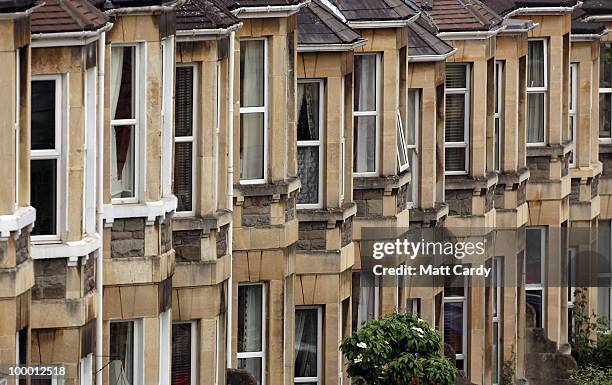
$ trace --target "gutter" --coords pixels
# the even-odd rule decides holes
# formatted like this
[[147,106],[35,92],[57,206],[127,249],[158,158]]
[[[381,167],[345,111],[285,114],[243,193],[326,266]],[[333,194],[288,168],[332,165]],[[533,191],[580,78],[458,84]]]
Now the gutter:
[[183,4],[185,0],[180,0],[168,5],[159,5],[136,7],[125,7],[109,9],[104,11],[104,13],[110,16],[117,15],[148,15],[154,13],[161,13],[165,12],[172,11],[179,5]]
[[436,55],[418,55],[414,56],[408,55],[408,62],[410,63],[421,62],[427,62],[444,61],[449,57],[453,55],[457,52],[457,48],[453,48],[453,50],[446,54]]
[[312,0],[306,0],[298,4],[283,6],[270,6],[240,7],[231,11],[236,16],[244,18],[261,18],[284,17],[290,16],[298,12],[303,7],[308,4]]
[[[227,209],[233,212],[233,181],[234,173],[233,168],[234,146],[233,140],[234,130],[234,98],[235,68],[235,32],[231,30],[230,35],[229,48],[230,52],[229,59],[229,85],[228,96],[229,102],[228,115],[229,115],[227,128],[228,132],[228,136],[227,141],[228,145],[227,188]],[[227,234],[228,251],[230,254],[230,262],[227,295],[226,330],[226,368],[232,368],[232,355],[233,303],[233,252],[232,248],[233,236],[233,220],[228,223],[228,236]]]
[[361,39],[354,43],[338,44],[298,44],[297,49],[298,52],[337,52],[350,51],[363,46],[367,43],[367,39]]
[[29,15],[36,9],[46,4],[44,2],[40,2],[39,4],[34,5],[34,6],[23,11],[18,12],[6,13],[0,13],[0,20],[9,20],[24,16]]
[[569,12],[573,12],[573,10],[582,6],[582,2],[579,0],[575,6],[567,7],[524,7],[518,8],[504,15],[504,19],[510,18],[514,16],[521,15],[555,15],[564,14]]
[[501,34],[499,35],[516,35],[520,34],[527,33],[539,26],[539,23],[533,23],[527,28],[517,28],[515,29],[511,28],[507,28],[499,33]]
[[226,28],[206,29],[178,30],[177,29],[175,34],[177,43],[178,42],[212,40],[219,39],[220,37],[225,36],[238,29],[242,27],[244,23],[240,22]]
[[610,30],[609,29],[605,29],[601,34],[572,34],[571,33],[570,38],[572,42],[583,42],[590,41],[599,40],[604,36],[610,32]]
[[506,30],[506,26],[502,26],[499,28],[494,30],[480,31],[467,31],[445,32],[441,32],[436,35],[443,40],[471,40],[486,39],[497,35],[502,31]]
[[421,15],[420,11],[413,16],[408,19],[402,20],[382,20],[374,21],[376,20],[358,21],[349,21],[345,24],[354,29],[377,28],[399,28],[407,26],[411,24],[417,20]]
[[589,22],[607,22],[612,21],[612,15],[591,15],[593,16],[588,16],[584,18],[584,21]]
[[86,45],[98,39],[104,33],[108,31],[113,27],[113,23],[107,22],[104,26],[94,31],[79,31],[69,32],[47,33],[37,33],[31,35],[32,43],[33,48],[41,47],[60,46],[65,46]]

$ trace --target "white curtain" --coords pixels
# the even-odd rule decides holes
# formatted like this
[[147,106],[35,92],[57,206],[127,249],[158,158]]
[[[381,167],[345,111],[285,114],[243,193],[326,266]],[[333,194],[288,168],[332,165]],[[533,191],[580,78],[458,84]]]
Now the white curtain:
[[247,352],[256,352],[262,350],[262,290],[261,286],[254,285],[250,285],[240,289],[244,291],[242,314],[244,321],[242,333],[243,341],[242,351]]
[[374,296],[374,279],[372,273],[362,270],[360,276],[360,292],[358,312],[358,328],[365,320],[373,319],[375,314],[374,309],[375,305]]
[[[121,85],[124,51],[124,47],[113,47],[111,50],[111,78],[110,97],[111,119],[115,118]],[[110,154],[111,178],[111,195],[114,197],[119,196],[123,190],[122,183],[118,174],[117,163],[117,154],[116,135],[115,128],[111,126],[110,138],[111,148]]]
[[356,81],[357,102],[356,109],[358,111],[376,111],[376,55],[361,55],[356,57],[355,64],[356,68],[355,70],[357,78]]
[[545,104],[544,102],[545,98],[544,93],[528,93],[527,118],[527,143],[539,143],[544,142],[544,116]]
[[305,311],[296,310],[295,315],[295,323],[296,327],[295,338],[295,353],[296,355],[295,376],[300,376],[300,374],[304,373],[305,368],[303,367],[298,367],[300,360],[302,365],[302,366],[308,361],[300,358],[300,353],[304,349],[303,342],[303,335],[307,317]]
[[528,87],[542,87],[545,85],[544,78],[545,72],[544,63],[544,41],[530,41],[528,47]]

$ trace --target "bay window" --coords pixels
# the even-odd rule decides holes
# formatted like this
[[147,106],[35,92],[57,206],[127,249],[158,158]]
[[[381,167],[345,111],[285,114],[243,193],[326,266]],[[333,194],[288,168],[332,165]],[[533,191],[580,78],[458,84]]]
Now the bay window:
[[[456,367],[461,370],[466,370],[468,354],[467,349],[467,332],[469,327],[467,323],[467,304],[468,293],[467,277],[463,276],[454,276],[450,277],[446,277],[443,295],[444,309],[444,343],[450,345],[453,349],[455,353]],[[460,280],[460,282],[455,281]]]
[[599,89],[599,138],[608,141],[612,140],[612,43],[602,43],[600,46],[600,66]]
[[469,164],[469,153],[470,107],[470,65],[462,63],[450,63],[446,65],[446,103],[445,126],[445,173],[448,175],[463,175],[468,174]]
[[296,308],[295,313],[295,355],[294,384],[319,385],[323,383],[322,374],[322,359],[323,355],[322,346],[322,308],[319,306],[301,306]]
[[408,89],[408,118],[406,138],[408,158],[412,168],[412,181],[408,191],[408,208],[415,208],[418,204],[418,183],[419,179],[418,152],[418,140],[420,128],[421,116],[421,89]]
[[354,170],[355,176],[369,176],[376,175],[378,171],[378,147],[379,103],[380,55],[375,53],[370,53],[366,54],[356,54],[354,61],[355,86],[354,109]]
[[63,96],[62,77],[57,75],[32,76],[31,92],[31,204],[36,210],[36,221],[32,233],[36,240],[59,240],[61,235],[62,185],[63,154],[62,141],[64,123],[62,114]]
[[172,385],[197,385],[197,369],[198,365],[197,356],[198,349],[197,330],[197,321],[188,321],[186,322],[176,322],[172,324],[172,352],[171,381]]
[[492,269],[491,273],[492,281],[492,285],[491,283],[493,304],[492,308],[493,312],[492,317],[492,333],[493,337],[492,356],[492,384],[497,385],[501,383],[502,348],[501,343],[502,339],[501,330],[502,304],[502,271],[503,261],[501,257],[494,257],[492,261]]
[[122,203],[135,202],[137,199],[140,145],[139,134],[140,130],[139,103],[143,95],[139,92],[140,88],[141,71],[139,53],[141,47],[137,45],[111,45],[110,104],[111,125],[110,154],[111,194],[114,203]]
[[267,148],[268,144],[267,119],[267,43],[265,39],[246,39],[240,41],[240,178],[242,184],[266,182],[267,174]]
[[175,90],[175,125],[174,152],[175,150],[173,191],[177,199],[177,214],[189,215],[194,213],[195,209],[196,161],[196,116],[195,108],[197,91],[195,87],[197,83],[196,65],[177,65],[176,69]]
[[570,66],[570,90],[569,113],[570,135],[571,145],[570,166],[575,168],[577,155],[576,153],[577,149],[576,145],[577,125],[578,124],[577,117],[577,108],[578,96],[577,89],[578,85],[577,82],[578,64],[573,62]]
[[500,61],[496,61],[495,66],[495,100],[494,123],[494,171],[501,171],[502,136],[502,129],[503,121],[502,117],[504,94],[503,89],[504,63]]
[[544,279],[545,273],[544,264],[546,245],[546,228],[542,227],[531,227],[526,229],[526,302],[528,309],[532,311],[535,316],[535,327],[541,328],[544,321]]
[[264,284],[242,284],[238,286],[238,318],[237,347],[238,368],[248,370],[255,378],[258,385],[262,385],[266,383],[265,378],[266,365],[265,361],[266,333],[266,294]]
[[547,40],[543,39],[530,39],[528,43],[528,66],[527,103],[527,145],[541,145],[545,144],[546,134],[546,113],[548,81],[548,59]]
[[298,85],[298,102],[297,143],[298,173],[301,183],[301,188],[297,195],[297,203],[303,208],[322,208],[323,173],[324,169],[323,135],[324,113],[324,84],[322,80],[299,80]]
[[144,354],[143,349],[143,339],[142,320],[133,320],[125,321],[111,321],[109,327],[109,344],[110,350],[109,365],[109,383],[114,384],[137,385],[142,385],[144,368],[143,363]]

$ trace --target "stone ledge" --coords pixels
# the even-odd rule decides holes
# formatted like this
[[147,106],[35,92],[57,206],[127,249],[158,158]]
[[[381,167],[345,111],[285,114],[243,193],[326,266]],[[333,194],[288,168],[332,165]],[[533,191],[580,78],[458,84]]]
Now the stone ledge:
[[16,297],[32,288],[34,284],[34,274],[33,261],[28,259],[15,267],[9,268],[0,268],[0,298],[12,298]]
[[74,266],[78,262],[78,258],[87,256],[100,248],[102,241],[99,234],[95,233],[96,234],[85,235],[81,240],[75,241],[68,241],[63,243],[49,244],[37,244],[32,241],[32,259],[38,259],[65,258],[69,258],[68,264]]
[[446,176],[446,181],[445,190],[477,190],[488,189],[494,185],[498,183],[499,178],[496,172],[490,172],[485,176],[481,177],[461,176]]
[[125,204],[104,204],[104,213],[105,227],[111,227],[115,219],[138,218],[146,217],[146,225],[153,225],[155,221],[158,217],[165,217],[166,214],[176,210],[177,206],[177,199],[173,194],[169,197],[165,197],[157,201],[148,201],[143,203]]
[[350,217],[356,215],[357,211],[357,206],[355,202],[349,202],[343,204],[341,208],[318,209],[298,209],[298,220],[301,222],[332,222],[344,221]]
[[32,300],[31,310],[32,328],[55,328],[82,327],[91,319],[95,318],[97,295],[93,292],[81,298],[42,300]]
[[169,251],[160,255],[152,256],[117,258],[104,258],[104,285],[122,285],[145,284],[155,284],[163,281],[174,274],[175,264],[175,260],[174,250]]
[[301,183],[298,177],[292,177],[284,180],[270,183],[254,184],[234,184],[235,197],[242,196],[262,196],[285,195],[289,195],[291,192],[296,191],[301,187]]
[[12,232],[19,234],[21,230],[31,225],[35,222],[36,214],[36,210],[31,206],[24,207],[19,207],[13,214],[5,215],[0,215],[0,238],[8,238]]
[[218,210],[216,213],[199,217],[186,217],[174,216],[172,222],[174,231],[202,230],[205,235],[214,229],[216,230],[230,223],[232,219],[232,212],[228,210]]
[[188,262],[177,262],[172,280],[173,288],[207,286],[217,285],[229,278],[230,272],[231,256],[228,254],[215,260],[207,260]]
[[449,214],[449,208],[447,204],[443,202],[437,202],[433,208],[428,208],[424,209],[420,208],[411,209],[411,222],[421,222],[423,223],[438,222]]
[[411,179],[411,174],[409,170],[407,170],[402,173],[398,175],[385,176],[363,177],[353,177],[353,189],[359,190],[366,189],[382,189],[386,190],[397,189],[406,184],[410,183]]
[[507,172],[503,172],[498,174],[498,184],[511,185],[517,185],[530,178],[530,172],[529,168],[525,167],[517,171]]
[[527,157],[539,157],[543,156],[558,157],[562,157],[566,154],[571,151],[571,143],[572,142],[568,141],[561,144],[548,145],[528,146],[526,147]]

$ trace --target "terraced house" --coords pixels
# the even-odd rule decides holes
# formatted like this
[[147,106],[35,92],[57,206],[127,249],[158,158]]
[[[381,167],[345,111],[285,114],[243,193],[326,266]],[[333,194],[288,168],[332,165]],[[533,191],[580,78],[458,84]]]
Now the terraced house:
[[[611,318],[612,166],[612,4],[594,0],[179,0],[45,0],[0,0],[0,82],[3,86],[0,113],[0,174],[7,183],[0,193],[0,384],[89,385],[224,385],[246,376],[259,385],[296,384],[338,385],[351,383],[338,345],[364,322],[397,311],[418,314],[443,334],[445,353],[462,373],[457,384],[500,385],[504,369],[511,367],[517,384],[565,384],[572,359],[568,356],[575,292],[586,293],[589,311]],[[462,260],[463,265],[491,267],[491,276],[435,280],[424,287],[409,277],[378,277],[365,262],[370,234],[377,231],[389,240],[412,231],[424,233],[440,230],[454,241],[486,240],[485,253]],[[9,366],[37,364],[61,368],[61,375],[31,378],[9,375]],[[598,273],[594,284],[578,285],[570,279],[585,262]],[[409,262],[398,257],[396,267]]]

